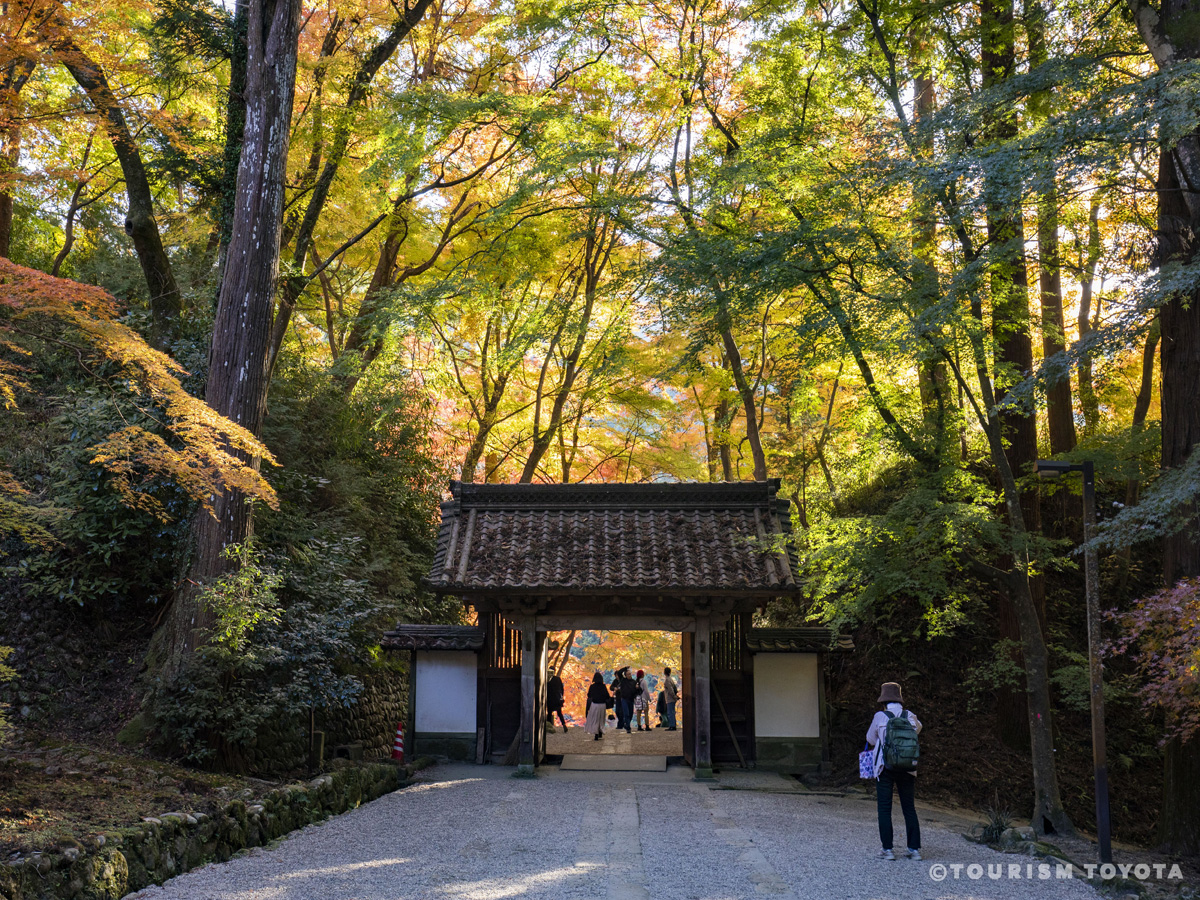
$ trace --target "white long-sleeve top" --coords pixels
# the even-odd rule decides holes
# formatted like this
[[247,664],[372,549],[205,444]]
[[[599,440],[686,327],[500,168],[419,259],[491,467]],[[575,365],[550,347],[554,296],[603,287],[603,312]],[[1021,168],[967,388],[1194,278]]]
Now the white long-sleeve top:
[[[867,744],[874,749],[874,776],[878,778],[884,767],[883,752],[883,740],[889,718],[882,710],[875,713],[866,735]],[[887,704],[886,710],[896,716],[905,714],[919,735],[923,724],[911,710],[907,711],[898,703],[893,702]]]

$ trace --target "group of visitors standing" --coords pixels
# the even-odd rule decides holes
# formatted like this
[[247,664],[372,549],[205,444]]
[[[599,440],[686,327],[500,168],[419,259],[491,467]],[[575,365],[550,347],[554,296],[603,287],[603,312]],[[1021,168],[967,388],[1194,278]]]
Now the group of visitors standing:
[[[644,670],[637,670],[636,676],[632,675],[630,667],[626,666],[616,671],[610,685],[606,685],[602,673],[596,672],[587,694],[585,731],[598,740],[602,738],[609,708],[614,710],[617,728],[632,734],[634,724],[637,731],[650,731],[650,705],[654,697],[647,684]],[[678,686],[672,677],[670,667],[665,667],[661,687],[658,695],[656,711],[660,719],[659,727],[677,731],[675,708],[679,697]]]

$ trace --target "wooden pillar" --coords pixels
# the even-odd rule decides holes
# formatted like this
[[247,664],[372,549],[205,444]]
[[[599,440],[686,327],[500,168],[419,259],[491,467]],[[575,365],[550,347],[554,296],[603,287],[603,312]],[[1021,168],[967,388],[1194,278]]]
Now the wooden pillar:
[[822,758],[820,770],[822,774],[832,774],[832,753],[830,739],[830,712],[828,702],[829,678],[829,662],[827,653],[818,653],[818,694],[819,716],[819,731],[821,743]]
[[711,716],[710,712],[711,694],[710,681],[712,648],[711,635],[711,618],[706,614],[696,616],[693,662],[695,734],[695,779],[709,779],[713,778],[711,750]]
[[548,631],[536,630],[535,648],[537,659],[534,730],[534,764],[540,765],[546,753],[547,678],[548,658]]
[[529,777],[534,776],[535,760],[535,737],[534,730],[537,726],[536,706],[537,688],[537,673],[540,657],[537,646],[536,618],[532,615],[524,615],[517,619],[521,635],[522,664],[521,687],[521,717],[517,775]]
[[408,701],[406,713],[405,746],[405,762],[409,763],[416,759],[416,690],[417,668],[417,652],[414,648],[409,654],[408,691]]

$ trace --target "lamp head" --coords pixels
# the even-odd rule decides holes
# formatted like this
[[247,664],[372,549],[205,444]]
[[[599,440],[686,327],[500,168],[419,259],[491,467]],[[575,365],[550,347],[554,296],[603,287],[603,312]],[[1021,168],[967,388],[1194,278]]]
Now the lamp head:
[[1074,471],[1079,471],[1083,468],[1076,464],[1060,461],[1042,460],[1038,460],[1035,465],[1035,472],[1042,477],[1057,477],[1063,474]]

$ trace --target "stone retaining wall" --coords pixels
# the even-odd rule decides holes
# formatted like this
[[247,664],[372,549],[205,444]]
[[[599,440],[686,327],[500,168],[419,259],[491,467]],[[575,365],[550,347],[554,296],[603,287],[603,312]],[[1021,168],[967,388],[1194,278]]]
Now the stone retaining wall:
[[326,709],[319,715],[325,735],[325,752],[327,758],[331,756],[337,745],[358,743],[362,745],[364,759],[387,758],[391,754],[397,723],[404,719],[407,706],[407,679],[402,673],[387,672],[363,677],[363,690],[352,707]]
[[[325,762],[331,761],[337,745],[362,744],[362,759],[387,759],[391,753],[397,723],[403,720],[407,706],[407,680],[403,674],[390,671],[360,676],[364,687],[351,706],[320,710],[317,715],[317,728],[325,734]],[[259,729],[251,759],[251,769],[258,774],[280,776],[306,769],[309,765],[309,721],[307,716],[265,722]]]
[[303,784],[289,785],[270,793],[254,804],[238,800],[227,803],[217,814],[173,813],[144,820],[141,824],[99,834],[85,850],[70,848],[52,853],[35,854],[15,862],[0,864],[0,900],[115,900],[149,885],[159,883],[208,862],[226,860],[239,850],[261,846],[296,829],[346,811],[400,788],[410,771],[387,763],[346,767]]

